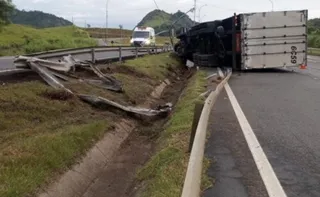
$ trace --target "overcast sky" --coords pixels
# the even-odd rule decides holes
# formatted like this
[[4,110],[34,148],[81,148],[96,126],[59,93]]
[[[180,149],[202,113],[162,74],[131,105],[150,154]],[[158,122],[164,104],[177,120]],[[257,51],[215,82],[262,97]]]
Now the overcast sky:
[[[57,15],[71,21],[73,18],[76,25],[80,26],[84,26],[85,22],[92,25],[90,26],[105,27],[106,0],[12,0],[18,9],[31,10],[39,10]],[[197,4],[198,8],[203,5],[208,4],[201,9],[201,15],[202,21],[207,21],[226,18],[230,16],[235,12],[247,12],[270,11],[272,7],[270,1],[272,0],[224,0],[220,1],[206,0],[197,0]],[[127,29],[133,28],[146,14],[156,8],[153,0],[109,0],[109,27],[118,27],[120,23]],[[320,17],[320,5],[319,0],[273,0],[274,4],[274,10],[288,10],[293,9],[297,10],[304,9],[309,9],[309,18]],[[169,13],[173,13],[179,10],[186,12],[188,10],[193,7],[193,0],[156,0],[159,8]],[[194,17],[191,13],[190,17]]]

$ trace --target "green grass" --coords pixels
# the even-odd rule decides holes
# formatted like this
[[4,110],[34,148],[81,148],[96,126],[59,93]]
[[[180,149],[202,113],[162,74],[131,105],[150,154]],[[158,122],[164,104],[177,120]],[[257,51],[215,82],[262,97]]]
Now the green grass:
[[310,49],[309,47],[308,51],[308,55],[313,55],[320,56],[320,48],[316,48]]
[[135,68],[138,71],[153,78],[153,79],[164,80],[169,72],[168,68],[179,64],[179,60],[177,58],[171,57],[170,53],[160,53],[162,54],[154,55],[150,55],[143,58],[136,59],[134,60],[130,60],[126,61],[125,65]]
[[33,193],[40,185],[47,181],[58,172],[72,165],[79,156],[92,146],[92,144],[102,136],[109,127],[108,118],[103,117],[93,110],[90,106],[83,103],[76,98],[71,97],[67,100],[63,101],[49,99],[45,95],[52,93],[58,93],[42,83],[38,82],[25,82],[20,84],[8,85],[0,88],[0,149],[0,197],[18,197]]
[[[65,100],[55,100],[53,95],[61,94],[62,92],[54,90],[43,83],[38,81],[31,82],[23,82],[15,84],[0,85],[0,197],[20,197],[32,195],[40,188],[51,182],[58,174],[63,172],[70,167],[98,140],[113,126],[115,114],[96,109],[74,97],[66,95]],[[176,59],[169,58],[169,54],[162,54],[158,56],[162,61],[156,60],[157,56],[153,55],[128,61],[126,65],[133,71],[114,74],[116,77],[121,80],[124,86],[125,94],[115,93],[81,83],[77,85],[69,83],[64,84],[69,88],[80,93],[93,94],[126,103],[133,100],[136,103],[141,103],[152,91],[154,86],[159,84],[158,77],[159,75],[157,67],[168,64],[178,64]],[[149,74],[142,77],[136,77],[140,70]],[[161,67],[161,78],[167,73],[166,67]],[[147,67],[139,62],[149,62],[151,66]]]
[[123,37],[130,37],[132,34],[132,30],[127,30],[125,29],[121,30],[118,28],[108,28],[107,32],[105,28],[84,28],[83,30],[87,31],[89,33],[90,37],[95,38],[105,38],[106,34],[107,33],[107,37],[110,38],[117,38],[121,37],[121,33]]
[[56,49],[71,48],[92,46],[96,46],[97,42],[93,39],[90,38],[87,32],[73,26],[51,28],[39,29],[34,28],[21,25],[16,25],[12,24],[4,27],[0,32],[0,56],[9,55],[25,54]]
[[[191,78],[190,82],[189,82],[185,92],[181,99],[178,103],[172,116],[169,122],[169,126],[165,130],[159,140],[159,150],[139,172],[137,177],[142,181],[146,181],[146,188],[142,195],[144,197],[180,197],[188,163],[189,155],[187,152],[192,124],[195,103],[204,101],[199,99],[199,94],[205,91],[205,87],[206,81],[204,72],[197,72],[197,74]],[[207,177],[203,175],[203,189],[208,187],[211,183]],[[204,173],[210,164],[206,159],[204,162]]]

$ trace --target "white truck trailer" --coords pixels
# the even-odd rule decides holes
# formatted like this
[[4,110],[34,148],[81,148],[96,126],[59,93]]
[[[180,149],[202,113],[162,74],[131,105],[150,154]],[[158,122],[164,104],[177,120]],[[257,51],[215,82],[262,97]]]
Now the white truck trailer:
[[308,15],[307,10],[302,10],[298,11],[278,11],[272,12],[252,13],[240,14],[241,50],[241,68],[245,69],[266,68],[306,66],[307,64],[307,27]]

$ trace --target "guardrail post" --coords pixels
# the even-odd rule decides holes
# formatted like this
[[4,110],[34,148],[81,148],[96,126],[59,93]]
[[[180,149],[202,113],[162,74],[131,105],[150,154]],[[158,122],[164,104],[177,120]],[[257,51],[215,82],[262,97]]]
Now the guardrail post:
[[91,50],[92,60],[92,62],[95,63],[95,49],[93,47]]
[[122,62],[122,47],[120,45],[119,50],[119,61]]
[[137,59],[138,57],[138,48],[136,46],[135,51],[135,55]]
[[192,127],[190,138],[188,152],[189,154],[192,150],[192,148],[198,125],[199,120],[201,115],[202,110],[204,106],[204,104],[202,103],[196,103],[194,111],[194,113]]

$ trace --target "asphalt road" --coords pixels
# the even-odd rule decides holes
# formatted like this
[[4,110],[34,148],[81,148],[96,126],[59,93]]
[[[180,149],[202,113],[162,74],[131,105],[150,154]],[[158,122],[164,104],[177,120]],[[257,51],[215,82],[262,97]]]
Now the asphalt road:
[[[288,197],[320,197],[320,57],[309,57],[308,70],[282,71],[276,70],[235,73],[230,80],[229,83],[241,107],[261,145],[279,180]],[[215,161],[209,169],[208,174],[216,179],[215,186],[204,193],[204,197],[263,197],[268,196],[266,192],[240,128],[228,98],[224,93],[218,101],[214,110],[210,128],[211,136],[207,144],[206,155]]]
[[[13,56],[9,57],[0,57],[0,70],[11,69],[15,68],[13,64],[14,58]],[[111,58],[115,58],[119,57],[119,52],[117,51],[109,51],[105,52],[96,52],[96,59]],[[80,54],[76,55],[73,55],[74,58],[81,60],[91,60],[91,54]],[[122,56],[124,57],[134,55],[134,52],[130,51],[122,51]],[[65,52],[63,53],[57,53],[59,56],[59,54],[63,55]],[[142,51],[139,55],[144,54]],[[52,59],[56,59],[58,58],[54,58]]]

